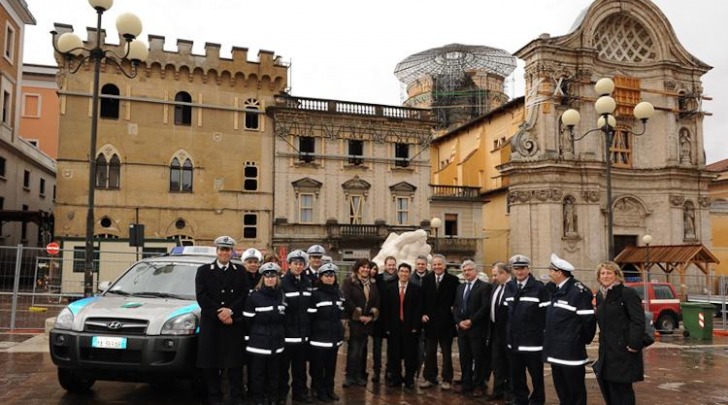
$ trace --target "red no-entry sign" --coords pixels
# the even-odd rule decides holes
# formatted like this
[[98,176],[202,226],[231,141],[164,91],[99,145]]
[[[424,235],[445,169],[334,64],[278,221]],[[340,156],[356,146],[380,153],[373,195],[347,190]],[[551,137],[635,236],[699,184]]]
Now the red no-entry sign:
[[47,253],[51,255],[57,255],[60,251],[60,247],[58,243],[54,242],[51,242],[47,244],[46,249]]

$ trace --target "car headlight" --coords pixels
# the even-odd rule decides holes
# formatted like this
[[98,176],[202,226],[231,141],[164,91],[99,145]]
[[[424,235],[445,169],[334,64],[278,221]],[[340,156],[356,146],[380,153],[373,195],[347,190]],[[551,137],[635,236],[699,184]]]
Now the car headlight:
[[191,335],[195,333],[198,325],[198,317],[193,313],[188,313],[177,316],[166,321],[162,327],[161,331],[161,335]]
[[54,328],[58,329],[62,329],[71,330],[73,326],[74,316],[70,309],[66,307],[57,315],[55,323]]

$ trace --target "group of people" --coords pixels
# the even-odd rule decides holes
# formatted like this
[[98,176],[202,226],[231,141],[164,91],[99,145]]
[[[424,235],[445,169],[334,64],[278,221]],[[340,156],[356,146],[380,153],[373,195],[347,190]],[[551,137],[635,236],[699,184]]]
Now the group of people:
[[[444,255],[419,256],[413,265],[387,256],[381,274],[374,262],[362,257],[354,263],[349,273],[337,280],[338,268],[332,263],[321,263],[325,250],[317,244],[304,251],[295,249],[287,256],[288,270],[283,276],[278,264],[265,262],[258,251],[250,248],[242,254],[243,268],[229,260],[236,242],[227,236],[216,239],[217,261],[199,268],[196,276],[197,297],[201,310],[198,366],[203,370],[211,403],[222,402],[221,380],[226,373],[232,403],[244,401],[244,375],[252,404],[284,404],[290,390],[293,402],[330,402],[338,400],[334,387],[338,349],[346,340],[346,367],[343,388],[348,388],[381,382],[382,373],[387,386],[394,387],[451,390],[464,395],[516,404],[545,404],[544,363],[551,365],[554,386],[561,404],[586,404],[585,367],[592,363],[585,349],[595,336],[597,322],[600,330],[599,360],[593,365],[606,404],[635,404],[632,383],[643,379],[642,340],[646,322],[637,292],[623,286],[624,276],[617,265],[609,261],[598,266],[596,276],[599,286],[594,307],[592,291],[575,278],[573,265],[553,253],[550,258],[550,282],[545,284],[532,275],[530,258],[519,254],[492,266],[489,281],[479,278],[478,264],[466,259],[460,265],[462,280],[447,271]],[[451,345],[456,338],[459,352],[460,380],[455,380]],[[487,394],[487,383],[493,375],[492,394]],[[382,342],[387,341],[384,368]]]
[[231,261],[236,243],[230,236],[222,236],[213,241],[216,248],[216,261],[198,268],[195,280],[197,301],[201,309],[197,363],[202,372],[211,404],[223,404],[222,378],[226,376],[228,389],[228,403],[243,404],[246,398],[253,404],[284,404],[290,391],[295,402],[312,403],[314,399],[323,402],[332,402],[339,399],[334,390],[334,378],[338,349],[344,341],[344,330],[341,322],[344,305],[344,298],[336,281],[337,266],[332,263],[323,263],[324,248],[319,245],[311,246],[307,251],[293,250],[287,257],[288,270],[284,275],[279,264],[272,260],[266,261],[259,250],[252,248],[245,250],[241,257],[243,266]]

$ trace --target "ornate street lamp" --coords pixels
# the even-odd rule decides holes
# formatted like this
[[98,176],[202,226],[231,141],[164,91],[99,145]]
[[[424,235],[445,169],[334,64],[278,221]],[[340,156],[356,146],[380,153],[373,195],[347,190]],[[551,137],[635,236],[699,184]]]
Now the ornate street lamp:
[[[126,42],[123,56],[102,47],[102,30],[101,26],[103,13],[111,8],[114,0],[89,0],[89,3],[97,12],[96,41],[92,48],[85,48],[81,39],[76,35],[70,32],[59,35],[56,31],[51,31],[54,50],[64,56],[64,68],[71,74],[75,74],[87,60],[91,60],[93,64],[92,113],[91,123],[90,144],[88,159],[89,163],[88,206],[86,222],[85,248],[84,287],[84,296],[93,296],[94,249],[93,245],[94,231],[94,208],[96,169],[96,149],[98,130],[99,88],[101,61],[115,65],[122,74],[130,79],[136,77],[138,64],[145,60],[148,54],[148,47],[144,42],[134,39],[142,32],[142,25],[140,20],[136,15],[129,13],[121,14],[117,19],[116,23],[117,29]],[[124,60],[131,63],[131,68],[128,73],[123,65]]]
[[[615,86],[613,81],[608,78],[602,78],[595,83],[595,91],[600,96],[593,105],[599,117],[597,121],[597,128],[592,129],[577,137],[575,136],[574,129],[581,119],[578,110],[570,109],[562,114],[561,121],[569,130],[572,142],[580,140],[591,133],[600,132],[604,134],[604,147],[606,178],[607,203],[608,255],[607,259],[612,260],[614,256],[613,225],[612,190],[611,181],[611,162],[610,152],[615,128],[617,124],[617,120],[612,114],[616,108],[616,101],[610,96]],[[654,108],[651,103],[643,101],[636,105],[633,112],[635,117],[642,122],[642,132],[630,132],[636,136],[644,135],[646,128],[646,122],[654,114]]]
[[435,253],[439,253],[438,248],[438,232],[439,228],[442,226],[442,221],[441,219],[437,217],[433,217],[430,221],[430,228],[434,230],[435,236],[434,249]]

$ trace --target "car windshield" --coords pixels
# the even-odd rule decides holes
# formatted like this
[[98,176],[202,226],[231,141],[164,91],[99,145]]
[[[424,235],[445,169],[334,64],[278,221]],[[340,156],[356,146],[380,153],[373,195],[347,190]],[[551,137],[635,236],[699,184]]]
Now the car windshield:
[[107,293],[123,295],[150,297],[173,298],[191,300],[195,300],[195,275],[199,264],[193,263],[169,262],[139,262],[130,269],[108,289]]

